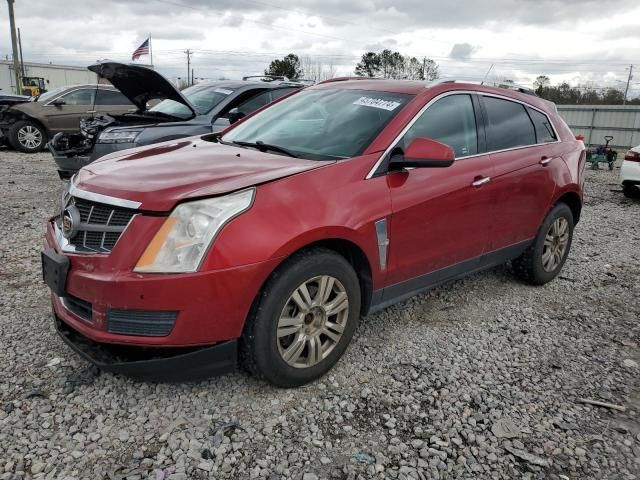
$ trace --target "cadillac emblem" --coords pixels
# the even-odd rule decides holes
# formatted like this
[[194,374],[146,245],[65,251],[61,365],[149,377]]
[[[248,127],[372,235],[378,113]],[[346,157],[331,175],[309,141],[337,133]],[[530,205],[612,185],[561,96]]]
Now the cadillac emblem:
[[80,224],[80,213],[78,209],[73,205],[69,205],[64,211],[62,217],[62,233],[65,238],[69,240],[75,237],[78,232],[78,228]]

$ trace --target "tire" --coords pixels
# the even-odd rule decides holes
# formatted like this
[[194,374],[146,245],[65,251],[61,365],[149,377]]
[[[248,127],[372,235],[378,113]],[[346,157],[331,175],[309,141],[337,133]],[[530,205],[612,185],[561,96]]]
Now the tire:
[[[527,248],[523,254],[512,262],[514,273],[520,278],[533,285],[542,285],[554,279],[560,272],[570,251],[574,227],[574,221],[571,209],[564,203],[558,203],[551,210],[546,217],[533,243]],[[555,224],[556,231],[562,231],[562,224],[566,228],[565,232],[567,236],[566,243],[555,237],[550,246],[546,245],[547,235],[554,236],[551,229]],[[552,251],[558,254],[552,254],[553,260],[548,257]],[[564,249],[562,249],[560,243],[564,243]],[[564,233],[558,237],[564,238]]]
[[45,148],[47,141],[47,135],[45,130],[39,123],[29,120],[21,120],[12,124],[8,131],[8,138],[11,145],[16,150],[26,153],[32,153],[40,151]]
[[625,197],[632,199],[636,199],[640,198],[640,186],[628,185],[623,185],[623,193]]
[[[295,387],[311,382],[328,372],[344,353],[356,329],[360,314],[361,294],[358,278],[353,268],[347,260],[329,249],[315,248],[294,255],[273,273],[256,299],[240,340],[240,361],[243,367],[258,377],[278,387]],[[320,297],[321,285],[331,286],[322,290],[327,292],[324,303]],[[346,308],[340,310],[344,305],[344,297],[347,301]],[[309,295],[303,295],[303,285]],[[303,305],[313,307],[303,309],[298,302]],[[333,314],[331,308],[339,313]],[[314,356],[313,352],[321,352]]]

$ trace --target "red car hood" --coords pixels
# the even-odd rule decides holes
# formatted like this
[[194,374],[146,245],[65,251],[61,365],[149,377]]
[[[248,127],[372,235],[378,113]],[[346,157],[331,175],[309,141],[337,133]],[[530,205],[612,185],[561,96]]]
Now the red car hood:
[[306,160],[262,152],[256,150],[223,145],[195,138],[190,138],[125,151],[97,161],[81,169],[75,178],[74,186],[82,190],[139,202],[141,210],[160,211],[170,211],[180,200],[218,195],[314,169],[335,162]]

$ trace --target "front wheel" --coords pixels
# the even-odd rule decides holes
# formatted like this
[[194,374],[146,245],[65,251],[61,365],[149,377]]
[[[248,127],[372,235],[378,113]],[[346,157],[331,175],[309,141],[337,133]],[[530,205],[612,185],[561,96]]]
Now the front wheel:
[[320,377],[330,370],[346,350],[356,328],[360,313],[361,293],[357,276],[351,265],[341,256],[329,250],[317,248],[296,254],[273,274],[261,292],[247,321],[240,344],[241,362],[249,371],[279,387],[293,387],[303,385]]
[[37,123],[29,120],[22,120],[14,123],[8,130],[8,138],[11,145],[16,150],[26,153],[32,153],[40,151],[46,146],[47,136],[45,129]]
[[536,285],[542,285],[554,279],[562,269],[570,250],[574,227],[574,221],[571,209],[565,203],[558,203],[549,212],[532,244],[527,248],[523,254],[512,262],[513,268],[516,275],[529,283]]

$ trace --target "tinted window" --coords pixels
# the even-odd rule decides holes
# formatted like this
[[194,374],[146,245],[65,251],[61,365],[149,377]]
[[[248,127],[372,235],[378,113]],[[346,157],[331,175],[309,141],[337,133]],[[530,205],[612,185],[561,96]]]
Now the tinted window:
[[63,96],[62,98],[65,102],[66,105],[92,105],[95,93],[95,89],[81,89],[72,92]]
[[295,87],[293,88],[283,88],[279,89],[271,90],[271,101],[275,101],[275,100],[291,93],[297,90],[299,90],[300,89]]
[[128,105],[132,104],[129,101],[122,93],[114,91],[101,89],[97,91],[96,104],[99,105]]
[[240,141],[254,143],[258,141],[286,148],[305,158],[315,159],[348,158],[359,154],[367,147],[384,127],[402,108],[411,99],[410,95],[378,91],[321,88],[306,90],[291,96],[253,116],[229,131],[221,140],[229,142]]
[[447,145],[453,148],[457,158],[478,153],[477,140],[477,132],[473,104],[470,96],[460,94],[447,96],[437,101],[428,108],[406,133],[400,145],[405,150],[414,138],[420,137],[431,138]]
[[243,102],[237,107],[240,112],[247,115],[271,102],[271,95],[269,91],[265,91],[255,95],[247,100]]
[[492,97],[483,97],[485,107],[487,115],[487,142],[489,151],[501,150],[521,146],[534,145],[536,142],[535,130],[532,122],[523,105],[515,102]]
[[534,124],[536,135],[537,143],[546,143],[553,142],[557,140],[557,138],[555,134],[548,118],[545,114],[531,108],[527,108],[527,109]]

